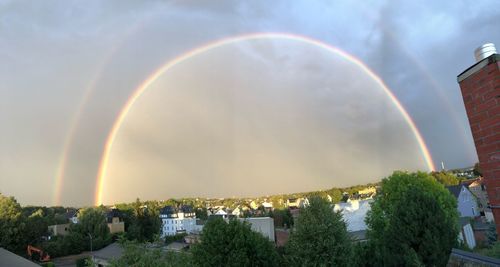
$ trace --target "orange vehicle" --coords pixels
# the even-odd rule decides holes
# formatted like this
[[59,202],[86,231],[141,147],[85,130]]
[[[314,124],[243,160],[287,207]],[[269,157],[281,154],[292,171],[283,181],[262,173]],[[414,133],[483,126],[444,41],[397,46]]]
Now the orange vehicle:
[[27,247],[27,253],[32,261],[33,259],[33,254],[36,253],[35,255],[38,255],[38,258],[34,260],[37,260],[41,262],[46,262],[50,261],[50,256],[45,252],[43,250],[33,246],[29,245]]

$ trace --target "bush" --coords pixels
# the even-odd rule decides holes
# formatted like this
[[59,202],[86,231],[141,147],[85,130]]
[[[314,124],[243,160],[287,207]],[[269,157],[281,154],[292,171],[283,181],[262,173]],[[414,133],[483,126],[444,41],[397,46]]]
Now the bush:
[[165,239],[165,244],[169,244],[173,242],[176,242],[183,241],[184,237],[188,235],[185,233],[181,233],[173,236],[166,236]]
[[88,267],[87,262],[89,259],[90,261],[90,257],[83,257],[85,258],[80,258],[76,260],[76,266],[79,267]]

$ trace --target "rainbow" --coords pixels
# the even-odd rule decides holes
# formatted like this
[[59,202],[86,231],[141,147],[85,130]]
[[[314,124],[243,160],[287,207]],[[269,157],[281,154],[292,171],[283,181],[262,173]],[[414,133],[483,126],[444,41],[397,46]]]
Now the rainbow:
[[56,169],[56,174],[54,184],[54,192],[52,202],[53,205],[61,205],[62,190],[64,178],[66,175],[67,164],[74,140],[80,119],[84,111],[84,107],[87,105],[95,91],[97,84],[102,79],[103,72],[124,44],[147,24],[152,17],[148,17],[136,24],[129,29],[122,40],[110,48],[110,52],[107,57],[105,57],[96,69],[96,72],[83,91],[82,99],[78,105],[75,112],[71,118],[68,133],[67,133],[63,143],[59,164]]
[[349,54],[335,47],[321,41],[305,36],[287,33],[253,33],[217,40],[186,52],[175,58],[170,60],[155,71],[136,88],[130,96],[120,112],[111,129],[107,137],[100,162],[96,179],[95,198],[95,205],[102,205],[103,188],[106,176],[110,153],[112,149],[114,141],[121,126],[134,104],[147,89],[152,84],[163,74],[175,66],[191,58],[217,48],[244,41],[264,39],[273,39],[290,40],[304,43],[312,45],[338,55],[359,67],[364,72],[372,78],[383,90],[403,117],[413,133],[429,170],[436,170],[430,153],[416,125],[400,102],[380,78],[360,60]]

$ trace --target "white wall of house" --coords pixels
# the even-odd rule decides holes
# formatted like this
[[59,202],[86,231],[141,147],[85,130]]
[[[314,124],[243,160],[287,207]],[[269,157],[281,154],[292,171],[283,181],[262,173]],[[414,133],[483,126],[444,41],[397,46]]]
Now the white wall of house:
[[273,218],[267,217],[251,217],[249,218],[240,218],[239,220],[248,222],[250,225],[252,230],[261,234],[268,239],[273,242],[275,241],[274,221]]
[[473,231],[473,230],[470,224],[467,224],[463,226],[460,233],[459,232],[459,237],[458,239],[462,242],[463,242],[471,249],[475,248],[476,244],[475,237]]
[[338,203],[334,205],[334,211],[340,211],[342,214],[345,221],[347,225],[347,230],[350,232],[358,231],[368,229],[365,223],[365,219],[367,212],[371,210],[370,203],[374,201],[371,199],[366,200],[349,200],[345,202]]
[[462,186],[461,189],[459,196],[457,200],[457,207],[461,217],[475,217],[480,216],[480,214],[476,198],[465,186]]
[[175,216],[159,215],[162,220],[162,226],[161,237],[172,236],[182,232],[189,234],[196,232],[197,228],[196,227],[196,217],[194,216],[185,217],[183,212],[179,212]]

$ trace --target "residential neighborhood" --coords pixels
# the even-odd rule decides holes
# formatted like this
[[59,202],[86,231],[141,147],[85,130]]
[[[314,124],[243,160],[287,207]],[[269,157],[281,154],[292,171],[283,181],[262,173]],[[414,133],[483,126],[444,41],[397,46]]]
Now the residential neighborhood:
[[462,1],[226,1],[127,1],[0,1],[0,267],[401,267],[500,267],[500,55],[495,44],[500,42],[500,0]]

